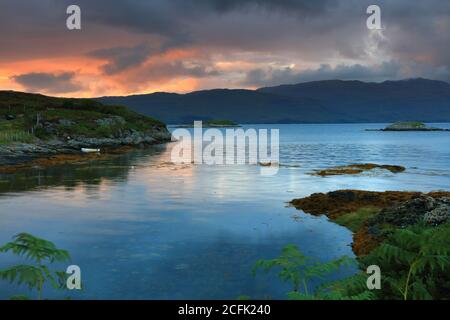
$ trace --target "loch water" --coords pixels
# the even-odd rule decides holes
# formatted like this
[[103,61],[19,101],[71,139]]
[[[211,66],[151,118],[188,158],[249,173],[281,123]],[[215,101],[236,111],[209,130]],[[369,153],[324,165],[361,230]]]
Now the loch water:
[[[78,292],[56,292],[50,288],[44,289],[44,298],[99,299],[233,299],[243,294],[253,298],[284,299],[290,287],[278,280],[275,273],[251,275],[255,260],[275,258],[286,244],[296,244],[304,254],[322,261],[327,261],[346,255],[354,258],[351,248],[352,235],[349,230],[330,221],[324,216],[314,217],[286,205],[288,201],[317,192],[326,192],[340,189],[433,191],[450,189],[450,132],[392,132],[364,131],[368,128],[382,128],[386,124],[342,124],[312,125],[245,125],[242,129],[280,129],[280,168],[275,176],[262,176],[258,165],[211,166],[190,164],[176,165],[170,162],[173,143],[146,148],[109,159],[45,168],[35,168],[17,173],[0,175],[0,244],[7,243],[16,233],[25,232],[50,240],[71,253],[71,263],[81,267],[83,290]],[[407,171],[399,174],[378,170],[353,176],[320,177],[308,174],[314,170],[339,165],[367,162],[405,166]],[[23,294],[35,297],[25,286],[16,287],[0,281],[0,299],[6,299],[13,295]],[[9,254],[0,254],[0,269],[24,262]],[[330,276],[326,281],[345,277],[357,271],[355,267],[341,270]],[[450,128],[450,124],[432,124],[444,128]],[[54,266],[64,270],[67,263]]]

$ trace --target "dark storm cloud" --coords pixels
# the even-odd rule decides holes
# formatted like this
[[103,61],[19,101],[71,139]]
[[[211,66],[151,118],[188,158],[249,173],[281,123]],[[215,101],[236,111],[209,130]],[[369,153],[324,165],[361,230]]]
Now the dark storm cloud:
[[[286,15],[292,19],[303,19],[311,16],[316,17],[334,8],[339,0],[318,0],[314,1],[306,0],[170,0],[154,0],[150,1],[138,0],[107,1],[103,0],[92,1],[84,0],[77,0],[82,9],[84,22],[87,28],[100,24],[116,28],[120,28],[145,35],[157,35],[169,42],[171,46],[204,45],[210,44],[221,47],[221,38],[225,38],[225,45],[233,47],[251,47],[253,42],[260,42],[261,36],[258,32],[260,24],[265,21],[263,16],[275,13],[280,14],[280,20]],[[231,28],[233,23],[239,25],[243,23],[242,28],[248,30],[243,34],[248,36],[242,37]],[[283,24],[280,29],[274,22],[267,28],[282,32]],[[230,34],[235,40],[227,41]],[[209,28],[210,23],[214,24],[213,28]],[[64,0],[62,2],[70,3],[70,1]],[[244,13],[246,17],[239,17]]]
[[391,44],[391,50],[400,57],[413,59],[419,56],[430,56],[429,63],[436,65],[450,65],[450,1],[442,0],[417,1],[413,2],[402,0],[393,2],[387,1],[383,1],[384,13],[384,18],[389,35],[392,39]]
[[106,74],[111,75],[121,72],[129,68],[136,67],[143,64],[148,58],[151,54],[156,52],[158,50],[149,44],[142,44],[132,47],[118,47],[103,49],[96,50],[88,54],[93,57],[104,59],[108,60],[108,63],[103,66],[102,69]]
[[[338,5],[341,0],[220,0],[125,0],[117,1],[99,0],[95,1],[83,0],[77,0],[77,4],[84,8],[88,19],[95,19],[110,24],[130,27],[145,32],[157,32],[163,34],[180,34],[182,31],[181,27],[189,22],[190,19],[205,15],[219,13],[226,14],[232,14],[243,10],[248,12],[255,11],[259,12],[264,11],[268,12],[279,11],[285,14],[297,14],[305,16],[324,13]],[[71,3],[71,1],[64,0],[61,2]]]
[[[17,59],[63,57],[71,54],[106,60],[102,70],[106,76],[127,72],[136,68],[143,68],[142,72],[134,74],[147,74],[147,64],[155,55],[177,48],[196,50],[206,57],[221,56],[231,62],[236,54],[243,60],[259,65],[241,82],[247,84],[302,81],[321,79],[325,77],[368,80],[422,75],[431,78],[450,79],[450,0],[381,0],[374,2],[370,0],[130,0],[113,1],[101,0],[45,0],[37,1],[15,0],[0,0],[0,61],[13,61]],[[366,6],[376,3],[381,6],[385,40],[378,42],[379,50],[375,57],[367,52],[367,41],[369,33],[366,27]],[[65,29],[65,8],[70,4],[78,4],[82,10],[82,31],[71,33]],[[310,70],[300,72],[295,69],[268,67],[261,61],[267,56],[267,64],[309,66]],[[168,74],[174,74],[173,69],[167,68]],[[319,66],[325,63],[333,66]]]
[[87,55],[91,57],[103,59],[108,61],[102,68],[103,72],[108,75],[112,75],[117,74],[128,69],[141,66],[154,55],[164,53],[173,48],[178,48],[182,47],[182,43],[169,40],[162,43],[152,42],[141,43],[135,46],[127,47],[122,46],[100,49],[88,53]]
[[[279,43],[278,39],[295,43],[309,41],[310,46],[321,50],[323,45],[319,38],[327,38],[327,33],[331,34],[335,39],[327,39],[329,48],[337,47],[342,41],[342,52],[351,39],[356,44],[365,33],[365,8],[374,1],[364,0],[178,0],[123,0],[119,1],[95,0],[57,0],[28,1],[22,0],[0,0],[0,26],[6,26],[1,31],[3,36],[8,36],[7,32],[22,32],[28,26],[21,36],[25,39],[35,36],[44,31],[49,38],[56,33],[68,34],[64,27],[65,17],[65,8],[70,4],[78,4],[82,9],[83,27],[86,32],[92,33],[101,25],[148,34],[155,34],[167,38],[175,45],[179,42],[185,44],[191,42],[195,44],[204,45],[203,41],[215,40],[214,44],[219,45],[222,37],[226,45],[255,47],[251,43],[259,43],[267,49],[273,48],[272,42]],[[439,49],[445,45],[441,42],[437,42],[435,38],[447,39],[449,32],[438,32],[436,17],[448,17],[450,10],[450,1],[442,0],[421,0],[417,1],[401,0],[391,1],[381,0],[376,2],[382,6],[383,23],[393,32],[398,27],[403,33],[396,30],[395,34],[399,36],[406,32],[411,40],[422,38],[422,43],[434,43]],[[394,41],[393,46],[397,51],[401,51],[405,41]],[[261,33],[260,29],[265,23],[264,31],[273,30],[268,33]],[[354,50],[347,50],[347,54],[359,54]],[[410,46],[415,48],[414,41],[410,41]],[[235,32],[239,27],[242,32]]]
[[38,92],[50,93],[55,94],[60,94],[73,92],[80,91],[84,87],[75,81],[75,73],[69,72],[57,74],[47,73],[31,73],[14,76],[12,79],[24,87],[27,91]]
[[220,12],[229,12],[234,10],[251,9],[279,10],[291,13],[295,12],[305,14],[303,15],[312,14],[316,14],[324,12],[331,4],[339,2],[336,0],[318,0],[314,1],[308,0],[187,0],[177,0],[178,2],[182,1],[184,5],[193,8],[211,9]]

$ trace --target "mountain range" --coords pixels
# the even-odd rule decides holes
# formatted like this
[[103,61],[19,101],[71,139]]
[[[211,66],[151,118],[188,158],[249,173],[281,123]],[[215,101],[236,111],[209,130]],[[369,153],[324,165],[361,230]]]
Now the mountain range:
[[433,122],[450,122],[450,84],[446,82],[419,78],[395,81],[387,81],[379,83],[355,81],[331,80],[261,88],[256,90],[228,89],[219,89],[198,91],[185,94],[167,93],[162,92],[142,95],[103,97],[96,99],[103,103],[125,105],[137,112],[152,116],[169,124],[191,123],[195,120],[225,119],[240,123],[340,123],[414,121]]

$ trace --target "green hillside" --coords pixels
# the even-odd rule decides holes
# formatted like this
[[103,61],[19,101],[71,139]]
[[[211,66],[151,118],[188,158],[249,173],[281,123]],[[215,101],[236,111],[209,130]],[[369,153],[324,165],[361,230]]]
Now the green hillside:
[[42,95],[8,91],[0,91],[0,144],[8,144],[16,142],[30,143],[38,139],[45,140],[56,138],[66,138],[72,136],[79,136],[99,138],[112,138],[128,131],[145,131],[152,127],[165,127],[165,124],[150,117],[141,115],[122,106],[106,106],[99,102],[87,99],[72,99],[48,97]]

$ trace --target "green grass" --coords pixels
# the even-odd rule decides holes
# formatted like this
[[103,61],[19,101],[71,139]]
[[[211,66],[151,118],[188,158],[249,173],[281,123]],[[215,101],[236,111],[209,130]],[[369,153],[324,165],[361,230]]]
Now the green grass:
[[[164,123],[147,116],[142,115],[132,111],[123,106],[106,106],[96,101],[87,99],[72,99],[49,97],[41,95],[7,91],[0,91],[0,128],[1,136],[0,143],[5,144],[16,142],[30,142],[35,138],[26,132],[32,132],[36,138],[46,140],[58,136],[83,136],[96,138],[109,137],[114,137],[124,132],[133,130],[142,132],[156,126],[163,127]],[[120,116],[123,120],[114,121],[109,125],[101,125],[97,121],[101,119],[116,119]],[[57,133],[49,133],[42,124],[48,123]],[[4,117],[11,114],[16,119],[7,121]],[[67,125],[59,120],[70,120],[73,124]],[[38,114],[40,126],[36,126]]]
[[6,130],[4,131],[0,131],[0,145],[4,145],[16,143],[31,143],[35,141],[35,137],[29,133],[24,131],[14,130]]
[[354,212],[347,213],[337,218],[336,221],[337,223],[346,227],[352,231],[355,232],[363,226],[366,221],[378,213],[381,209],[374,207],[363,207]]
[[426,126],[424,123],[415,121],[410,121],[412,122],[397,122],[389,126],[390,127],[407,127],[419,129],[421,128],[425,128]]

